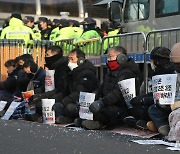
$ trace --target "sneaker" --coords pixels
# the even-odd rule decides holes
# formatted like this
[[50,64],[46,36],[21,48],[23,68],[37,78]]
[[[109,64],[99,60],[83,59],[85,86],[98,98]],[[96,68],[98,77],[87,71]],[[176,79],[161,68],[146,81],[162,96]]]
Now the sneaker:
[[104,124],[103,126],[99,121],[88,120],[84,120],[82,123],[82,127],[86,129],[93,130],[99,130],[104,128]]
[[78,127],[82,127],[82,123],[84,120],[85,119],[78,118],[77,117],[74,121],[75,126]]
[[169,125],[164,125],[160,127],[159,126],[158,131],[159,133],[165,136],[167,136],[170,130],[170,129]]
[[57,116],[59,117],[56,117],[55,123],[60,124],[66,124],[73,123],[73,119],[69,117],[61,116]]
[[138,120],[136,123],[136,127],[142,130],[147,130],[147,121],[143,120]]
[[152,121],[148,121],[150,122],[147,122],[147,129],[151,131],[152,132],[157,132],[158,131],[153,122]]
[[123,120],[124,123],[129,127],[131,127],[136,128],[136,124],[137,120],[132,116],[127,116],[129,117],[125,117]]

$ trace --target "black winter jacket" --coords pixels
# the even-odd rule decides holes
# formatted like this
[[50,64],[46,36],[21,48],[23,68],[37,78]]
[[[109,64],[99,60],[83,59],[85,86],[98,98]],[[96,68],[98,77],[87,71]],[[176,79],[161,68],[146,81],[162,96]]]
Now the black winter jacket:
[[85,60],[85,62],[77,67],[78,68],[73,69],[68,75],[68,83],[69,81],[68,92],[69,93],[66,97],[62,98],[64,99],[60,102],[65,106],[70,103],[75,103],[79,100],[79,96],[80,92],[90,92],[90,93],[94,91],[94,90],[98,88],[99,84],[99,82],[96,76],[96,70],[95,66],[90,62],[91,61]]
[[142,76],[140,71],[138,67],[135,63],[133,59],[128,59],[127,63],[120,65],[117,70],[111,71],[109,71],[106,75],[103,83],[100,87],[97,92],[97,95],[102,98],[102,101],[105,106],[109,106],[114,105],[122,106],[120,105],[126,106],[126,104],[122,94],[119,87],[118,82],[126,79],[135,78],[136,90],[137,95],[138,95],[140,90],[140,86],[142,82]]

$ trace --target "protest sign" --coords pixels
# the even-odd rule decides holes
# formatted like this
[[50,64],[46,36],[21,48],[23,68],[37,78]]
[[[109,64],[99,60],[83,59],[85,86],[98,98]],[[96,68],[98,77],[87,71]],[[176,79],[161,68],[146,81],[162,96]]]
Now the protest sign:
[[93,114],[91,111],[90,113],[89,106],[94,102],[95,98],[95,94],[93,93],[80,92],[79,101],[80,107],[79,111],[79,115],[81,119],[93,120]]
[[1,111],[6,107],[4,106],[8,103],[5,101],[0,101],[0,111]]
[[54,90],[55,86],[54,80],[54,76],[55,70],[46,70],[45,84],[45,92]]
[[22,103],[20,102],[12,101],[9,107],[4,115],[1,119],[5,120],[9,120],[9,119],[14,112],[17,107]]
[[43,122],[45,124],[54,124],[55,122],[55,111],[52,111],[52,107],[55,103],[55,99],[42,99],[42,108]]
[[128,108],[132,108],[132,105],[130,104],[130,100],[135,97],[136,97],[135,81],[135,78],[129,78],[131,79],[122,80],[124,81],[119,81],[118,84],[122,93],[123,96]]
[[177,74],[167,74],[163,75],[157,75],[152,77],[152,84],[153,96],[155,104],[158,102],[159,104],[164,105],[174,104],[176,89]]

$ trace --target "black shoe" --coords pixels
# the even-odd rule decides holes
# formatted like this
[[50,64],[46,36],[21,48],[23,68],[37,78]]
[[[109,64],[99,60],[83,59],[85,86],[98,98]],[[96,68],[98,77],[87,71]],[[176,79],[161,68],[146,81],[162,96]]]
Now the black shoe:
[[129,127],[131,127],[136,128],[136,124],[137,120],[132,116],[127,116],[129,117],[125,117],[123,120],[124,124],[128,126]]
[[74,125],[77,127],[82,127],[82,123],[84,120],[85,119],[77,118],[74,120]]
[[102,124],[98,121],[88,120],[84,120],[82,123],[82,127],[86,129],[93,130],[99,130],[104,128],[104,125]]
[[136,122],[136,126],[138,129],[147,130],[147,121],[143,120],[139,120]]
[[25,120],[30,121],[37,122],[40,116],[39,115],[35,113],[36,114],[25,114],[24,117]]
[[57,117],[56,118],[55,123],[60,124],[66,124],[73,123],[74,120],[72,118],[63,116],[59,116]]

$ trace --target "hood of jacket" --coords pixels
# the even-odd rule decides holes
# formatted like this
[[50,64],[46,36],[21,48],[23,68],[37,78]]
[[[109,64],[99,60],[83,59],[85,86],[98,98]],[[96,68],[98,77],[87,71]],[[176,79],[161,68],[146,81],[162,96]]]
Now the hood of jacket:
[[68,65],[68,58],[67,57],[63,57],[53,63],[50,69],[54,70],[53,69],[55,70],[59,68],[59,66],[66,65]]
[[14,27],[19,26],[23,26],[24,25],[22,20],[18,19],[13,17],[13,18],[10,19],[9,24],[10,26]]

